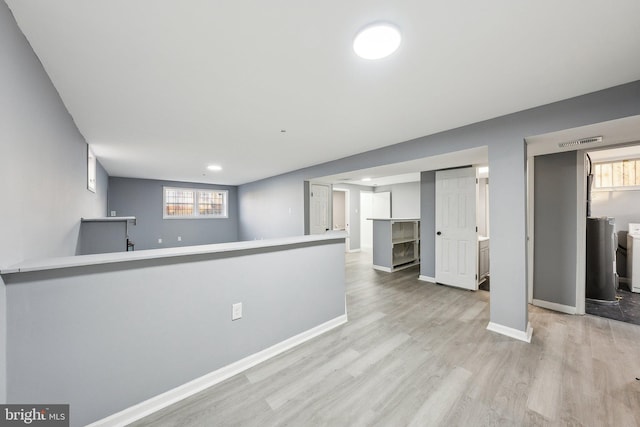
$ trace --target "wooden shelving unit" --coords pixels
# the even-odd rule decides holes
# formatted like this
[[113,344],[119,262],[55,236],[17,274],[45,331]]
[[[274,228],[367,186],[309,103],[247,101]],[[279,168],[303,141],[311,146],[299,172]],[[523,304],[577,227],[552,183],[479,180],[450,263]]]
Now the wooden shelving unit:
[[420,219],[408,218],[377,219],[373,218],[373,268],[378,270],[391,272],[410,267],[419,264],[420,260]]

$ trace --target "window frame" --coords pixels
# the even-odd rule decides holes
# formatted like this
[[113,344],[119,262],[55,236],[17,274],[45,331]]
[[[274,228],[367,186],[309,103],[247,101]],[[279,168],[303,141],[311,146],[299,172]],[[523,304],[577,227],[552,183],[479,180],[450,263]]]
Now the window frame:
[[[163,220],[166,219],[228,219],[229,201],[229,190],[205,188],[180,187],[170,186],[163,186],[163,197],[162,210]],[[191,191],[194,193],[193,202],[193,215],[167,215],[167,190],[186,191]],[[223,194],[223,204],[224,212],[221,214],[200,214],[198,208],[199,204],[200,192],[217,193]]]
[[[600,166],[601,169],[603,165],[610,165],[613,173],[613,165],[617,163],[622,163],[626,161],[631,162],[640,162],[640,158],[618,158],[609,160],[594,162],[592,165],[593,168],[592,173],[594,176],[593,184],[591,190],[594,192],[602,192],[625,191],[640,191],[640,185],[623,185],[613,186],[615,185],[607,186],[596,186],[596,166]],[[613,184],[613,175],[611,178]],[[636,183],[638,179],[636,176]]]

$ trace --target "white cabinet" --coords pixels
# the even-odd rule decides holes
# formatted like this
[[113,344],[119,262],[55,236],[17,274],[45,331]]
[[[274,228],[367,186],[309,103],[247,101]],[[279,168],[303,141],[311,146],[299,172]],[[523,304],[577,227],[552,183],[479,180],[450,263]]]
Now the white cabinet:
[[373,219],[373,264],[374,269],[391,272],[410,267],[419,264],[420,260],[420,249],[419,240],[420,232],[418,219],[393,219]]
[[483,282],[489,274],[489,237],[478,237],[478,283]]

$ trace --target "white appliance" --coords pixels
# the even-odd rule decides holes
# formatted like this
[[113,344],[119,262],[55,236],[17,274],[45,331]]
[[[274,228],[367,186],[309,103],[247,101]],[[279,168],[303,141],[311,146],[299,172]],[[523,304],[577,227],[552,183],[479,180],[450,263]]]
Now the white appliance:
[[629,231],[627,237],[627,272],[630,282],[629,286],[632,292],[640,293],[640,223],[629,223]]

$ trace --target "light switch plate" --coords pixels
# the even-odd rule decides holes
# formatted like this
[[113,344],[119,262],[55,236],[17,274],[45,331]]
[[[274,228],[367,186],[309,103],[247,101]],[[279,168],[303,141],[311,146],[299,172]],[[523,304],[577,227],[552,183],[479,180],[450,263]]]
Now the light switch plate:
[[232,320],[237,320],[242,318],[242,303],[236,303],[232,305]]

